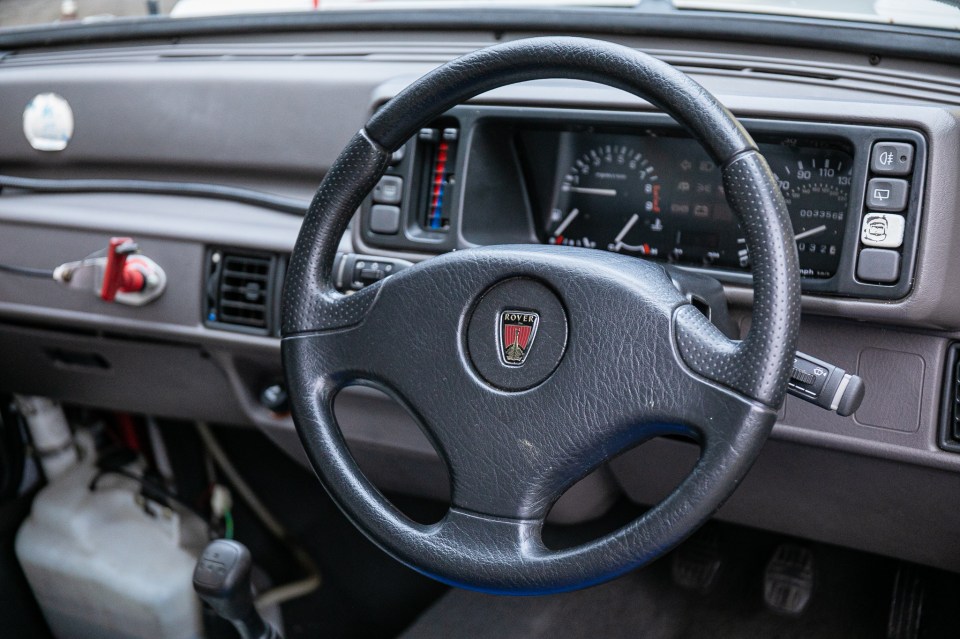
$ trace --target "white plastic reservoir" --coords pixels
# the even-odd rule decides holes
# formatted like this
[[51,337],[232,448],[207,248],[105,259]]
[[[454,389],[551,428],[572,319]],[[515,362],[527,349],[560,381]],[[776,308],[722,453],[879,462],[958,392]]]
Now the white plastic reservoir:
[[201,606],[192,588],[192,573],[196,559],[205,541],[203,521],[193,515],[179,515],[153,505],[154,515],[146,513],[142,504],[137,503],[138,486],[131,480],[111,474],[101,478],[95,493],[87,489],[96,469],[82,463],[64,473],[37,495],[30,515],[19,530],[16,541],[16,553],[53,634],[59,638],[100,638],[183,639],[202,636]]

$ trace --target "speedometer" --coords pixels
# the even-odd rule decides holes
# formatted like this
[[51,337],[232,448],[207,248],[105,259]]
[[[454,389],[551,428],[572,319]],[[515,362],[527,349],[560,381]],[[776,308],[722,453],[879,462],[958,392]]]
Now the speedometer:
[[853,163],[849,155],[839,150],[777,146],[769,150],[763,149],[778,180],[791,216],[800,263],[801,275],[805,277],[825,278],[834,275],[839,263],[846,216],[849,206],[849,194]]

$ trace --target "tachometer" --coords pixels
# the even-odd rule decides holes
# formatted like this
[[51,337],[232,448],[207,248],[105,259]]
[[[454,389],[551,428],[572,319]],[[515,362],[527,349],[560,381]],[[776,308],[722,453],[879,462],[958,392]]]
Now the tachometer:
[[639,152],[627,145],[605,144],[593,148],[579,156],[563,177],[557,193],[555,205],[548,220],[548,243],[611,250],[654,256],[662,251],[661,241],[663,226],[660,220],[660,187],[657,174],[650,162]]

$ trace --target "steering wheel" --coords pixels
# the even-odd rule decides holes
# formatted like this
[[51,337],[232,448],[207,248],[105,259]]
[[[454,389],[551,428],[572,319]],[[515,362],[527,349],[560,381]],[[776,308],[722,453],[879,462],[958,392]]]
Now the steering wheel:
[[[798,260],[787,210],[776,181],[748,133],[712,95],[685,74],[645,54],[610,43],[578,38],[532,38],[486,48],[449,62],[414,82],[377,112],[344,149],[322,181],[306,215],[288,267],[282,307],[282,354],[295,424],[306,451],[325,488],[353,523],[383,550],[414,569],[449,584],[496,593],[532,594],[576,589],[607,580],[661,556],[702,525],[731,494],[757,457],[783,400],[798,334],[800,299]],[[506,84],[555,76],[603,83],[641,96],[674,117],[701,143],[721,169],[726,198],[742,224],[750,250],[754,288],[752,324],[743,341],[728,340],[679,292],[661,264],[598,250],[529,245],[474,248],[435,257],[345,297],[335,290],[331,276],[338,243],[356,209],[381,177],[392,152],[436,117],[471,97]],[[429,525],[412,522],[387,501],[359,470],[338,427],[332,406],[337,392],[351,384],[373,385],[409,409],[447,464],[451,482],[451,505],[442,521]],[[699,461],[678,487],[660,503],[621,529],[576,547],[553,551],[542,542],[541,529],[550,507],[569,486],[621,452],[653,437],[673,434],[694,438],[702,448]]]

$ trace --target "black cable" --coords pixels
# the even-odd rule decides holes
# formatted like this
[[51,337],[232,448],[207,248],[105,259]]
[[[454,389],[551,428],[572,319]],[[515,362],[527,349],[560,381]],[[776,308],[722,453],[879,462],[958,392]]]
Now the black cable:
[[54,274],[53,270],[16,266],[0,264],[0,271],[16,275],[46,279],[52,279]]
[[102,477],[109,474],[114,474],[122,476],[137,482],[144,490],[145,496],[164,505],[169,506],[164,500],[178,504],[182,508],[198,516],[201,520],[206,521],[206,517],[196,508],[188,504],[164,486],[152,481],[146,477],[134,473],[121,468],[105,468],[98,471],[88,484],[88,489],[92,492],[96,491]]
[[245,188],[214,184],[123,179],[45,179],[0,175],[0,193],[4,187],[40,193],[133,193],[200,197],[234,201],[270,209],[293,215],[303,216],[308,206],[309,201],[276,195]]

